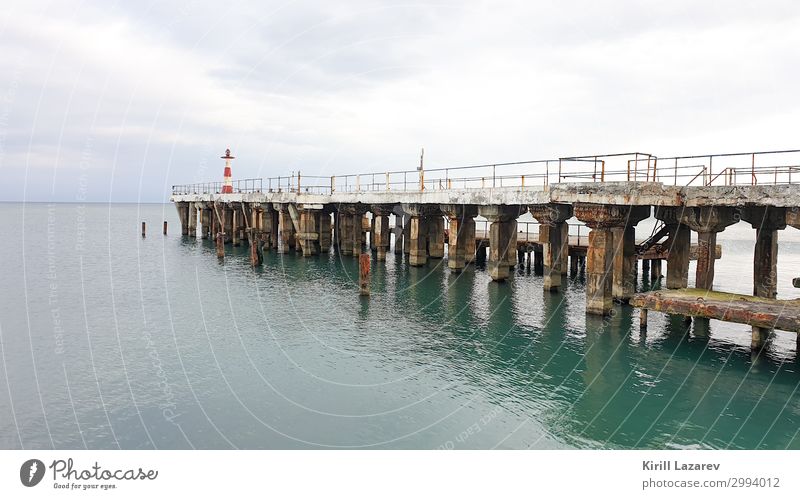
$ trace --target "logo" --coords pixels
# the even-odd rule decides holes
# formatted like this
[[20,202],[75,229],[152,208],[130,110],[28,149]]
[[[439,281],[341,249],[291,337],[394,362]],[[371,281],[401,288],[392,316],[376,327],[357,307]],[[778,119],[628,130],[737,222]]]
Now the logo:
[[20,479],[23,485],[27,487],[32,487],[37,485],[43,478],[45,471],[45,466],[43,462],[37,459],[30,459],[23,463],[20,469]]

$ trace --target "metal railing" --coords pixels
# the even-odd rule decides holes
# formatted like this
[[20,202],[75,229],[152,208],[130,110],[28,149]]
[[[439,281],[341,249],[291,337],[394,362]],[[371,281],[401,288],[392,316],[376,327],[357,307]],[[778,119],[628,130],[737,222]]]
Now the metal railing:
[[[340,192],[419,191],[431,190],[512,188],[521,189],[548,189],[553,183],[574,182],[601,182],[624,181],[659,182],[679,186],[791,184],[797,181],[800,170],[800,149],[743,153],[702,155],[659,158],[650,154],[638,152],[617,154],[563,157],[558,159],[526,161],[411,170],[392,170],[381,172],[329,176],[293,174],[263,179],[246,179],[233,182],[233,193],[262,192],[279,192],[329,194]],[[223,182],[173,185],[173,194],[220,194]]]
[[[225,182],[208,182],[206,183],[201,183],[178,185],[172,185],[172,194],[221,194]],[[245,179],[231,181],[233,193],[242,193],[263,192],[263,179],[259,178]]]

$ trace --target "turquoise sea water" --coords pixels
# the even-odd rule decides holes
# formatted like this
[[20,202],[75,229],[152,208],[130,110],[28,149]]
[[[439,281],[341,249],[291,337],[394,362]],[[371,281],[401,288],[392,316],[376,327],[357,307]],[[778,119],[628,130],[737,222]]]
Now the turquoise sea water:
[[[224,264],[218,261],[210,242],[182,237],[173,205],[0,204],[4,233],[0,249],[0,448],[565,448],[800,448],[800,384],[794,335],[780,332],[766,353],[751,357],[749,327],[712,321],[708,336],[687,329],[680,319],[652,313],[646,335],[639,332],[637,311],[619,305],[610,319],[585,316],[583,275],[572,276],[564,293],[543,293],[541,277],[521,272],[504,284],[493,283],[483,269],[471,267],[459,276],[450,273],[441,259],[417,269],[391,254],[386,264],[373,261],[372,296],[363,300],[357,293],[357,260],[334,253],[315,257],[268,254],[262,269],[249,267],[247,247],[229,248]],[[724,257],[717,265],[716,290],[751,292],[753,229],[741,223],[719,235]],[[800,241],[792,228],[780,233],[779,297],[800,297],[789,281],[800,262]],[[140,238],[140,221],[148,221],[148,237]],[[169,220],[170,235],[161,236],[161,221]],[[641,223],[640,235],[649,235],[648,221]]]

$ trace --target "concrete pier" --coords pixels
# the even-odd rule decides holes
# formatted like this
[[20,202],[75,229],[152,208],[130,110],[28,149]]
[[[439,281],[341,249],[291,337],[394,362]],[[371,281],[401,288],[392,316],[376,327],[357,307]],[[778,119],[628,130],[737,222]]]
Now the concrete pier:
[[477,214],[477,207],[472,205],[442,205],[442,211],[445,212],[449,220],[448,245],[448,266],[450,270],[456,273],[461,272],[465,267],[468,262],[468,255],[473,255],[469,260],[474,259],[475,235],[474,228],[475,230],[474,218]]
[[[776,298],[778,233],[788,225],[800,228],[800,185],[702,185],[708,178],[699,177],[701,185],[679,186],[650,181],[609,181],[572,182],[565,176],[540,186],[495,184],[452,189],[448,180],[436,187],[410,182],[403,188],[395,182],[382,187],[334,189],[336,182],[331,178],[331,188],[314,192],[286,189],[221,194],[209,193],[201,188],[177,189],[173,195],[184,235],[195,233],[198,209],[203,237],[224,237],[224,243],[240,244],[243,231],[251,245],[258,240],[262,251],[278,247],[283,254],[296,247],[307,257],[328,251],[332,244],[341,255],[361,256],[367,231],[378,262],[386,260],[394,236],[394,255],[408,254],[409,266],[428,265],[429,259],[446,258],[449,269],[460,273],[471,262],[485,260],[488,246],[487,272],[494,282],[512,278],[510,269],[518,265],[544,276],[544,290],[557,291],[565,285],[564,275],[585,272],[588,314],[610,314],[615,300],[625,302],[634,295],[638,259],[642,259],[642,278],[658,284],[666,261],[664,288],[682,290],[688,286],[689,261],[697,255],[696,287],[708,292],[714,288],[714,264],[719,255],[717,234],[742,218],[757,230],[753,256],[753,296],[763,300]],[[636,242],[636,224],[649,216],[654,207],[659,224],[648,242]],[[536,229],[517,232],[517,218],[528,211],[539,224]],[[568,221],[573,216],[589,228],[589,235],[570,236]],[[753,326],[753,347],[765,345],[765,332]],[[488,219],[488,229],[476,230],[476,215]],[[696,253],[691,243],[691,230],[699,235]],[[331,235],[331,212],[333,216],[333,239]],[[449,220],[445,231],[444,216]]]
[[389,224],[389,215],[391,212],[391,206],[373,205],[372,209],[373,215],[373,231],[371,235],[372,245],[376,250],[376,257],[378,261],[385,261],[387,253],[390,248],[391,233],[392,229]]
[[428,224],[428,258],[440,259],[444,257],[445,235],[445,228],[444,219],[441,213],[434,213],[429,217]]
[[489,258],[487,269],[490,276],[494,281],[504,281],[510,276],[509,263],[509,251],[515,260],[513,241],[516,234],[517,219],[522,211],[521,206],[495,205],[497,206],[479,206],[479,214],[490,222],[489,241]]
[[562,275],[566,273],[569,248],[568,226],[565,221],[573,217],[572,205],[563,204],[549,204],[545,205],[533,205],[529,207],[531,215],[540,223],[539,233],[543,256],[544,290],[558,291],[562,284]]

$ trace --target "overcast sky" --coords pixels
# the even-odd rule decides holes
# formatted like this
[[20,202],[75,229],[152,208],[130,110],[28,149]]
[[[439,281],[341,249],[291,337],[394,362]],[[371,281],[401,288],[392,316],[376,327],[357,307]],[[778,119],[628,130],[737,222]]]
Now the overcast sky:
[[421,146],[425,146],[427,167],[639,150],[662,156],[800,147],[800,3],[795,0],[739,2],[660,1],[350,2],[192,1],[169,2],[43,1],[6,2],[0,14],[0,169],[0,200],[166,201],[172,183],[221,180],[225,147],[233,149],[235,178],[269,176],[300,169],[304,174],[335,174],[415,168]]

